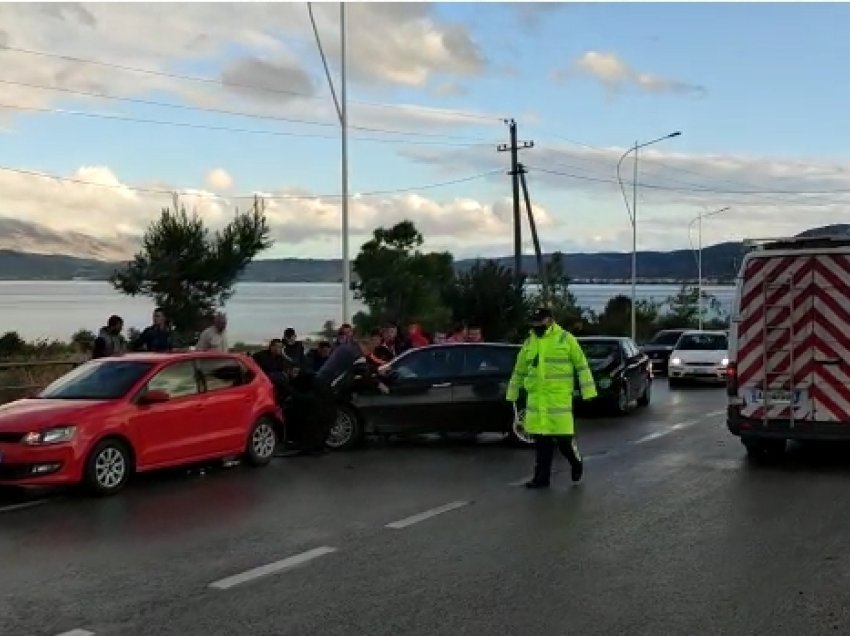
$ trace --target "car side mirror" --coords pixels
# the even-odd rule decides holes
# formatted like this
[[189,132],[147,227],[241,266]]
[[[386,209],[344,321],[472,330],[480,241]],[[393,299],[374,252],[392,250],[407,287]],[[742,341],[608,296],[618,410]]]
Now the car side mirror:
[[159,404],[167,402],[170,400],[170,396],[166,391],[160,390],[152,390],[144,393],[139,399],[139,403],[143,405],[148,405]]

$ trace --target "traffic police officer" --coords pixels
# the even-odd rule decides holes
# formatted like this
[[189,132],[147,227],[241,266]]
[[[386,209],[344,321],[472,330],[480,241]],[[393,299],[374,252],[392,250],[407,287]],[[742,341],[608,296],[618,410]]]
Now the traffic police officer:
[[596,397],[597,393],[592,374],[584,354],[576,338],[553,321],[551,309],[538,308],[531,315],[531,332],[520,350],[506,395],[508,401],[517,402],[521,388],[527,392],[527,402],[524,429],[535,438],[536,462],[533,478],[525,486],[532,489],[549,487],[553,456],[556,445],[570,463],[572,480],[578,482],[583,475],[583,462],[575,439],[572,409],[575,379],[577,375],[581,396],[585,401]]

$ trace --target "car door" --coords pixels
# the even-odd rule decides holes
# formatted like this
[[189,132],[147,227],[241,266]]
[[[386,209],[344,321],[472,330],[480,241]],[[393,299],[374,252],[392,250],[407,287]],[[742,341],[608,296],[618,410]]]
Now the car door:
[[626,362],[626,375],[628,383],[629,399],[632,400],[638,399],[643,393],[646,375],[644,362],[645,356],[631,339],[624,339],[621,345],[623,358]]
[[457,424],[452,401],[452,384],[460,377],[463,363],[462,347],[447,346],[443,347],[429,347],[412,351],[394,361],[385,380],[389,392],[372,396],[364,414],[378,433],[420,433],[454,429]]
[[505,399],[507,388],[519,351],[518,347],[491,345],[469,345],[462,347],[465,351],[463,374],[453,385],[453,401],[460,429],[464,431],[488,431],[499,432],[509,430],[513,420],[513,408]]
[[194,362],[188,360],[170,364],[157,372],[147,383],[142,391],[163,391],[169,395],[169,401],[155,404],[136,404],[134,413],[131,417],[131,424],[141,442],[137,459],[140,468],[176,464],[196,456],[197,439],[202,430],[202,423],[204,418],[203,407],[199,400],[200,388],[198,372]]
[[252,423],[254,390],[247,381],[247,371],[236,358],[222,356],[198,358],[197,363],[203,390],[200,399],[204,406],[204,419],[198,440],[198,452],[203,455],[212,455],[220,453],[239,452],[245,448],[247,436]]

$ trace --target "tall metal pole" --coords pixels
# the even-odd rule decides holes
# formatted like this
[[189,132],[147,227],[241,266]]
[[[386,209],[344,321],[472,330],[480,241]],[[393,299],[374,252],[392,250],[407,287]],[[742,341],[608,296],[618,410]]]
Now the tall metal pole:
[[514,278],[517,289],[520,287],[522,276],[522,242],[521,219],[519,192],[518,150],[517,143],[517,126],[515,120],[512,119],[509,124],[511,149],[511,164],[513,207],[514,235]]
[[698,326],[699,330],[703,330],[703,297],[702,264],[702,220],[703,216],[701,212],[698,217]]
[[632,278],[631,289],[631,339],[636,342],[636,330],[637,322],[636,318],[637,310],[636,306],[637,268],[637,232],[638,180],[638,156],[639,146],[636,140],[634,148],[633,183],[632,222],[632,253],[631,274]]
[[340,6],[341,79],[341,106],[340,110],[341,128],[341,150],[342,233],[343,288],[342,307],[342,323],[348,323],[351,319],[349,302],[351,283],[351,272],[349,248],[349,210],[348,181],[348,136],[347,113],[347,83],[346,79],[347,61],[345,11],[345,4],[341,1]]
[[519,172],[529,223],[530,231],[534,246],[537,265],[539,282],[541,286],[544,304],[548,306],[550,301],[548,279],[536,226],[525,176],[526,172],[525,168],[522,164],[518,164]]

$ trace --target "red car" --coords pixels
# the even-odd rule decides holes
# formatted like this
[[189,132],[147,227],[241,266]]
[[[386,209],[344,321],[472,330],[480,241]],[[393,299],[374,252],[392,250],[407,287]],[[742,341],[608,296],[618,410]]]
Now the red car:
[[163,354],[140,353],[90,361],[53,382],[35,398],[19,400],[0,407],[0,484],[22,486],[56,486],[82,483],[97,494],[113,494],[122,488],[133,473],[216,459],[244,456],[250,465],[268,465],[283,431],[283,420],[271,382],[252,360],[239,354],[199,353]]

